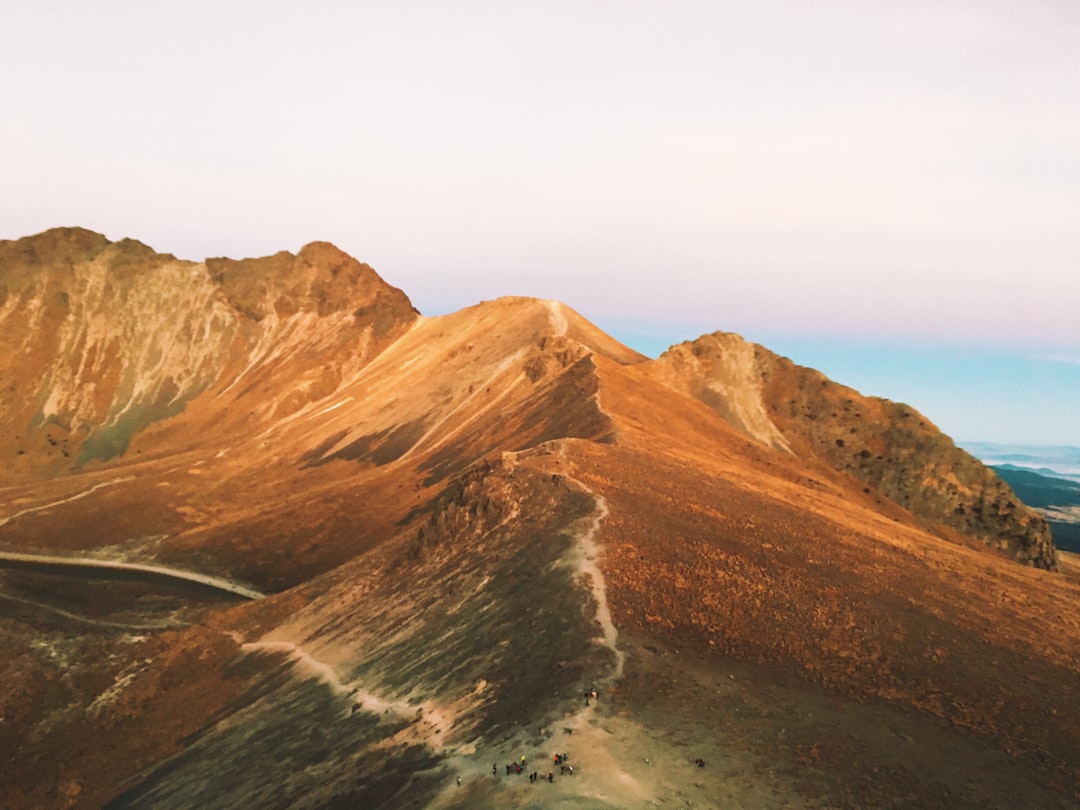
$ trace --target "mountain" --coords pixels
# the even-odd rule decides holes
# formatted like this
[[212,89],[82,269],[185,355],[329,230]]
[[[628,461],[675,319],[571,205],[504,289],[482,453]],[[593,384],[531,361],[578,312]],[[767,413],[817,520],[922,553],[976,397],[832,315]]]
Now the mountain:
[[991,467],[1010,466],[1022,469],[1031,469],[1050,476],[1080,482],[1080,448],[1064,445],[1053,446],[1039,445],[1005,444],[992,442],[966,441],[963,447]]
[[[3,454],[14,463],[5,466],[5,479],[11,482],[70,470],[82,464],[123,454],[132,438],[148,426],[185,410],[198,396],[216,401],[211,421],[217,430],[232,430],[249,416],[261,421],[280,418],[329,393],[408,328],[417,315],[402,292],[385,284],[371,269],[325,243],[312,243],[295,256],[284,252],[264,259],[243,261],[212,259],[198,264],[160,255],[133,239],[110,244],[102,235],[67,227],[26,239],[0,243],[0,264],[3,268],[2,370]],[[270,385],[288,384],[287,396],[266,397]],[[348,346],[348,358],[334,359]]]
[[954,443],[912,407],[879,398],[863,397],[854,390],[835,383],[813,369],[805,368],[732,334],[718,332],[668,349],[649,372],[704,402],[750,436],[808,460],[818,460],[864,485],[864,493],[877,493],[922,518],[931,532],[946,527],[1005,551],[1015,558],[1046,569],[1055,566],[1055,550],[1045,523],[1030,512],[996,474]]
[[[671,802],[701,806],[1070,806],[1078,797],[1080,627],[1067,607],[1080,598],[1080,565],[1052,548],[1044,519],[909,407],[862,396],[729,334],[707,335],[652,361],[615,341],[561,302],[505,297],[440,317],[425,317],[371,269],[322,242],[257,260],[186,262],[77,228],[0,243],[0,385],[3,391],[0,551],[172,568],[244,585],[255,600],[96,569],[27,562],[0,570],[3,738],[20,742],[18,767],[0,765],[0,792],[11,807],[384,807],[631,806]],[[553,752],[568,753],[573,776],[552,765]]]

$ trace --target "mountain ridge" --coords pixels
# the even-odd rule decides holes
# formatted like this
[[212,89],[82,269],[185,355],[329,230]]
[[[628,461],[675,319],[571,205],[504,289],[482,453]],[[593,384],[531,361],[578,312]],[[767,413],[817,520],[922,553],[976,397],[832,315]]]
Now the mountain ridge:
[[[144,585],[71,581],[0,569],[0,597],[15,608],[0,619],[6,727],[30,741],[23,767],[0,778],[15,806],[186,807],[196,803],[475,807],[528,805],[537,795],[499,764],[573,750],[576,776],[553,775],[545,801],[596,808],[732,797],[735,805],[886,806],[898,797],[919,806],[1065,806],[1080,793],[1076,656],[1080,625],[1066,606],[1080,601],[1080,569],[1069,555],[1039,556],[1039,532],[1012,547],[1005,513],[984,510],[1007,534],[968,534],[940,519],[983,480],[960,468],[946,504],[899,503],[883,483],[908,476],[932,490],[948,478],[950,442],[910,409],[865,398],[734,337],[705,336],[654,362],[616,342],[563,303],[504,297],[443,316],[421,317],[403,294],[327,243],[262,259],[185,264],[82,231],[39,238],[19,274],[0,264],[0,351],[12,359],[0,451],[17,461],[0,484],[0,547],[150,563],[245,583],[268,598],[227,606],[146,591]],[[116,454],[80,456],[82,447],[125,408],[143,411]],[[847,466],[852,435],[880,449],[868,481]],[[41,392],[58,379],[54,418],[43,419]],[[700,752],[710,767],[687,778],[687,752]],[[185,280],[190,288],[170,299],[165,279]],[[176,390],[149,384],[167,366]],[[70,294],[80,289],[97,295],[89,308]],[[161,301],[183,302],[140,322]],[[2,243],[0,259],[29,250]],[[855,418],[876,424],[848,434]]]
[[[367,363],[400,338],[407,338],[419,315],[402,292],[386,284],[373,270],[326,242],[311,242],[294,255],[285,251],[256,260],[207,259],[204,263],[179,263],[132,239],[111,243],[100,235],[78,229],[59,229],[0,246],[0,261],[10,265],[12,253],[45,277],[34,291],[6,282],[4,303],[14,311],[2,321],[11,334],[31,326],[17,321],[20,299],[23,311],[47,311],[49,296],[65,301],[56,342],[31,352],[25,345],[12,355],[56,354],[34,397],[44,402],[37,414],[17,413],[16,418],[54,426],[63,437],[46,436],[46,442],[80,463],[123,453],[136,433],[183,410],[208,389],[217,397],[233,394],[238,406],[245,396],[287,379],[290,395],[257,405],[250,415],[274,419],[290,415],[341,390]],[[566,339],[572,325],[579,344],[625,363],[642,363],[646,374],[704,402],[740,430],[771,446],[820,458],[924,518],[996,546],[1021,561],[1054,569],[1054,548],[1044,520],[1024,507],[992,472],[947,440],[925,419],[906,406],[863,396],[731,334],[718,332],[673,347],[652,362],[612,340],[562,304],[509,298],[463,310],[456,323],[496,306],[541,310],[553,339]],[[414,419],[412,426],[373,427],[366,438],[352,429],[329,444],[327,451],[348,454],[346,438],[383,448],[380,458],[389,457],[422,426]],[[185,316],[178,327],[147,331],[158,309]],[[57,244],[65,267],[60,273],[38,257]],[[320,359],[356,339],[345,365]],[[542,345],[526,374],[543,374]],[[137,260],[149,266],[131,281],[128,262]],[[9,378],[36,376],[13,361]],[[864,424],[888,424],[851,442]],[[53,293],[50,278],[67,274],[68,284]],[[303,356],[303,367],[289,366],[295,355]],[[137,350],[133,363],[121,358]],[[227,357],[234,367],[217,365]]]
[[805,368],[730,333],[717,332],[673,347],[658,358],[654,376],[669,380],[675,367],[680,367],[684,391],[700,399],[748,435],[802,457],[818,457],[834,469],[849,475],[924,519],[974,537],[1023,561],[1051,569],[1056,565],[1055,551],[1046,523],[1024,507],[1009,487],[973,456],[958,447],[912,407],[877,397],[866,397],[812,369]]

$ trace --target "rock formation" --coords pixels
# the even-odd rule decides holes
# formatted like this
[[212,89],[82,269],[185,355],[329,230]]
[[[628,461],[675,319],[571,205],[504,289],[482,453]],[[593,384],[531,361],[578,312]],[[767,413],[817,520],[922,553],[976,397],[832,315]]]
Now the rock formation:
[[16,241],[0,242],[0,351],[4,352],[0,375],[1,451],[13,460],[2,475],[11,480],[70,470],[81,464],[122,454],[134,436],[151,424],[180,413],[200,394],[220,399],[218,414],[247,407],[258,417],[281,417],[335,390],[343,377],[354,373],[407,328],[418,316],[405,295],[381,280],[373,270],[324,242],[308,245],[295,256],[285,252],[255,260],[210,259],[203,263],[181,261],[132,240],[111,243],[102,236],[79,228],[61,228]]
[[717,332],[673,347],[660,357],[649,373],[706,403],[748,436],[806,459],[818,459],[834,469],[846,473],[926,521],[927,527],[943,526],[996,548],[1024,563],[1047,569],[1056,569],[1056,553],[1044,518],[1024,505],[994,472],[959,447],[911,406],[867,396],[730,333]]

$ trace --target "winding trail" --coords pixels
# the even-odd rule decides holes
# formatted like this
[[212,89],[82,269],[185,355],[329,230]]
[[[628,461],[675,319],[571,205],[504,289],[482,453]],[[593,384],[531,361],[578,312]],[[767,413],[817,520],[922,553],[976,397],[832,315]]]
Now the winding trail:
[[86,497],[97,490],[129,481],[134,480],[135,476],[126,476],[97,484],[87,489],[66,498],[22,510],[7,516],[0,518],[0,527],[23,515],[45,510]]
[[[602,644],[610,649],[615,657],[615,670],[609,680],[616,680],[623,675],[626,654],[618,647],[618,631],[614,624],[607,596],[606,581],[597,561],[603,552],[597,538],[603,523],[609,512],[606,500],[582,481],[570,475],[567,471],[569,467],[564,440],[555,440],[547,446],[558,448],[555,452],[555,464],[550,467],[542,462],[537,466],[547,471],[559,474],[571,486],[593,498],[596,507],[591,517],[579,519],[574,527],[575,546],[569,551],[564,559],[567,564],[576,570],[591,592],[596,604],[596,619],[603,633]],[[518,465],[518,456],[532,452],[526,451],[504,453],[503,458]]]
[[378,714],[390,712],[404,718],[410,718],[415,716],[421,705],[402,702],[393,702],[385,700],[369,692],[362,690],[355,684],[343,682],[336,670],[329,664],[317,659],[302,647],[294,642],[282,640],[261,640],[261,641],[242,643],[241,650],[247,654],[258,653],[283,654],[301,676],[315,679],[324,684],[336,695],[351,698],[357,706]]
[[48,604],[27,599],[4,593],[0,593],[0,598],[46,610],[71,620],[90,625],[134,631],[147,631],[162,630],[182,626],[188,623],[173,620],[164,620],[157,622],[146,623],[130,622],[116,622],[91,618],[73,613]]
[[263,639],[259,641],[242,643],[240,649],[247,654],[272,654],[283,655],[297,677],[303,679],[313,679],[323,684],[335,695],[350,701],[353,711],[360,709],[378,715],[390,715],[397,719],[407,721],[409,726],[394,736],[428,745],[435,751],[442,751],[446,743],[446,737],[460,715],[469,708],[469,700],[484,690],[485,682],[456,704],[443,704],[433,700],[414,702],[402,700],[387,700],[361,687],[360,682],[344,682],[332,665],[318,659],[296,642],[284,640]]
[[576,536],[579,554],[575,560],[577,569],[590,588],[597,605],[596,618],[603,632],[603,644],[613,651],[616,661],[614,674],[610,677],[616,680],[622,676],[625,662],[625,653],[617,646],[618,632],[613,621],[606,593],[606,581],[596,562],[601,550],[596,538],[604,520],[609,512],[606,500],[591,490],[579,480],[566,476],[567,480],[594,498],[596,505],[595,513],[580,530]]
[[252,600],[262,599],[266,594],[222,578],[171,567],[86,558],[0,552],[0,567],[48,571],[52,569],[65,569],[86,575],[98,574],[102,571],[144,575],[148,579],[175,583],[192,584]]

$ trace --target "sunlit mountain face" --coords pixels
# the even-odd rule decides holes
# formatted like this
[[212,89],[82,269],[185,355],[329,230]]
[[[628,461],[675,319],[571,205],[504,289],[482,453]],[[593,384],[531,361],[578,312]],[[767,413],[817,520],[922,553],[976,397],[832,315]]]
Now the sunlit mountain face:
[[428,318],[372,269],[324,242],[254,260],[179,261],[132,240],[113,242],[85,229],[58,229],[0,246],[0,552],[3,739],[17,741],[17,760],[0,765],[0,792],[11,807],[627,807],[643,805],[850,807],[1071,807],[1077,799],[1080,624],[1080,564],[1054,547],[1044,516],[913,408],[859,393],[728,332],[709,333],[650,359],[619,343],[562,302],[506,297]]

